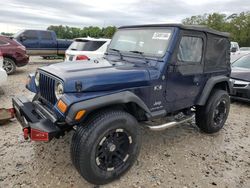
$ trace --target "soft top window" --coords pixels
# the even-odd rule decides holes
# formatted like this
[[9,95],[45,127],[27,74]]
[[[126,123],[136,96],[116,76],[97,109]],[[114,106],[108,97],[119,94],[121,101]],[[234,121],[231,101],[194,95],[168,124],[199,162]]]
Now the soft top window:
[[228,68],[228,64],[230,64],[230,43],[228,39],[229,38],[226,38],[210,34],[207,34],[207,44],[205,58],[205,70],[206,72],[224,69],[226,69]]
[[182,38],[179,47],[179,51],[177,55],[179,61],[184,62],[197,63],[201,62],[202,56],[203,42],[202,38],[197,37],[185,36],[183,37]]

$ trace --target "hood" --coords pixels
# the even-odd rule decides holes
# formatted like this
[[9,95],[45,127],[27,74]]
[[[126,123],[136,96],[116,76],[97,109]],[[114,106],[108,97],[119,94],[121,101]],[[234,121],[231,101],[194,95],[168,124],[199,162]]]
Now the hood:
[[250,69],[237,67],[232,67],[231,78],[237,79],[241,80],[248,81],[250,82]]
[[39,69],[55,76],[62,80],[64,83],[64,92],[76,92],[76,83],[82,83],[82,91],[99,91],[116,90],[135,87],[144,86],[148,85],[150,79],[148,70],[147,70],[146,66],[136,66],[135,64],[124,62],[111,62],[103,58],[99,59],[86,61],[68,61],[61,63],[54,64],[49,66],[43,67]]

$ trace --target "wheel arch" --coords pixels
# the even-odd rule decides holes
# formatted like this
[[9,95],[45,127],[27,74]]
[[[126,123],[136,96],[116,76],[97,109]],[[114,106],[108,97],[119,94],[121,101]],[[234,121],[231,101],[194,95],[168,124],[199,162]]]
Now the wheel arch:
[[213,89],[219,89],[227,91],[229,93],[231,92],[232,88],[231,84],[229,80],[229,77],[225,76],[217,76],[209,79],[204,87],[202,92],[200,96],[197,101],[196,105],[198,105],[202,106],[206,104],[207,100],[209,97]]
[[93,113],[97,113],[105,109],[111,108],[115,109],[121,109],[129,113],[133,116],[139,121],[145,120],[146,118],[146,114],[151,114],[150,110],[148,108],[144,102],[136,95],[133,93],[129,91],[123,91],[125,92],[121,92],[104,96],[88,100],[73,104],[70,108],[70,109],[66,117],[66,122],[70,124],[74,122],[74,118],[77,112],[82,109],[86,110],[86,115],[80,120],[83,121],[93,114]]
[[8,58],[14,61],[14,62],[16,66],[16,59],[10,55],[8,54],[3,54],[3,58]]

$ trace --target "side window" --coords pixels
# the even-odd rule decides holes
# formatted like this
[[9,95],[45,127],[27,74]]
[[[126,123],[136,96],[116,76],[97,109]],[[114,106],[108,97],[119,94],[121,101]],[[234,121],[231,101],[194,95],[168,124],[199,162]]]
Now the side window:
[[26,38],[27,39],[33,40],[38,39],[37,31],[26,31],[25,30],[24,35]]
[[53,40],[51,32],[41,31],[41,39],[44,40]]
[[180,43],[179,48],[179,50],[177,56],[179,61],[183,63],[200,63],[202,59],[203,43],[203,42],[202,38],[196,37],[187,36],[183,36]]
[[0,46],[2,46],[8,44],[7,42],[0,40]]

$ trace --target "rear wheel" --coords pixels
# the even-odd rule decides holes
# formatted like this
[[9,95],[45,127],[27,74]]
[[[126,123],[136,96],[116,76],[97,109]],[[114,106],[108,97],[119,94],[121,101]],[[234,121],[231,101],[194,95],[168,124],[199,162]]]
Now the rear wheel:
[[138,126],[137,121],[133,116],[124,111],[116,110],[106,110],[94,115],[88,120],[86,125],[78,127],[72,139],[71,151],[71,155],[73,163],[81,175],[89,182],[95,184],[104,184],[116,179],[119,177],[129,169],[137,158],[139,152],[141,140],[140,139],[140,130]]
[[6,74],[11,74],[15,72],[16,68],[16,64],[15,63],[12,59],[5,57],[4,58],[3,66],[4,70],[8,73]]
[[223,90],[213,90],[205,106],[197,106],[196,109],[196,123],[199,128],[204,132],[209,133],[213,133],[217,132],[223,127],[228,116],[229,111],[230,107],[230,100],[229,96],[227,92]]

